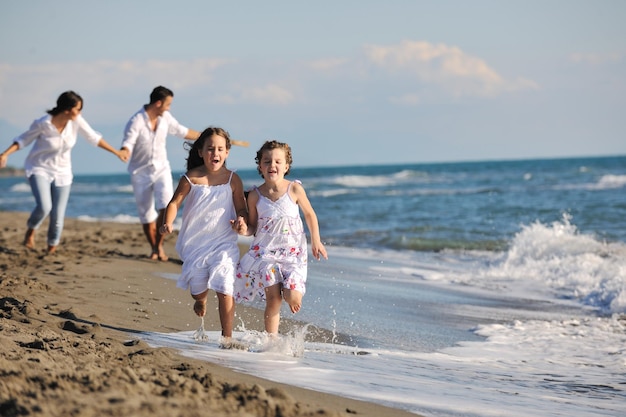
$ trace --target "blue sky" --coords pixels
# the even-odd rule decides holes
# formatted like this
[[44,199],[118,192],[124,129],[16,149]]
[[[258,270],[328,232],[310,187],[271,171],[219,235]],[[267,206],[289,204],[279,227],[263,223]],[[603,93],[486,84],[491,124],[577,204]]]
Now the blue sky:
[[[2,2],[0,12],[0,148],[5,149],[15,137],[53,105],[60,92],[72,89],[85,99],[83,115],[114,147],[120,144],[125,123],[146,101],[154,85],[165,85],[176,92],[171,112],[182,123],[199,131],[212,124],[227,129],[233,138],[251,141],[251,148],[233,148],[229,161],[230,168],[253,168],[255,151],[268,138],[291,143],[296,167],[537,158],[626,154],[626,2],[618,0],[484,1],[256,1],[224,2],[179,0],[175,1],[68,0],[61,2],[31,0]],[[114,157],[81,141],[72,154],[75,173],[125,172],[125,166]],[[168,138],[168,150],[174,170],[183,170],[186,153],[179,138]],[[11,155],[9,165],[21,166],[28,150]]]

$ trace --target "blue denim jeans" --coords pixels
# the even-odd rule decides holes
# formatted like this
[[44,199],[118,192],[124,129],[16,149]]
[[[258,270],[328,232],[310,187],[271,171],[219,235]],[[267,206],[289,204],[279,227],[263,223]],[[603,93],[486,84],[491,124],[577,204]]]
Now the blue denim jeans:
[[27,222],[28,229],[38,229],[49,214],[50,218],[47,239],[48,246],[57,246],[60,242],[64,221],[65,213],[70,193],[71,185],[59,187],[52,183],[45,177],[38,175],[33,175],[28,178],[36,204],[35,208],[32,212]]

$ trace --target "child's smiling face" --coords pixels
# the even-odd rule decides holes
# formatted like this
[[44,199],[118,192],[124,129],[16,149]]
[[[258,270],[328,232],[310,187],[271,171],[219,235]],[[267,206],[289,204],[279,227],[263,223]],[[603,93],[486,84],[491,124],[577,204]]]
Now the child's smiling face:
[[214,134],[205,140],[200,155],[204,161],[204,165],[210,170],[217,171],[223,166],[228,156],[229,152],[226,145],[226,140],[224,137]]
[[260,170],[265,180],[276,180],[284,178],[289,166],[286,161],[285,151],[282,149],[273,149],[264,151],[260,163]]

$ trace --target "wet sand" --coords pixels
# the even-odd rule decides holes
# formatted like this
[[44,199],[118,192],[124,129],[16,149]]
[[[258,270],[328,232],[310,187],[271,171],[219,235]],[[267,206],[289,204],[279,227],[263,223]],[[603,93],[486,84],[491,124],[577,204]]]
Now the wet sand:
[[[199,320],[192,310],[192,300],[188,292],[175,287],[175,281],[162,276],[179,274],[181,265],[174,248],[176,234],[168,236],[166,243],[169,262],[150,261],[146,256],[149,252],[140,225],[81,221],[67,218],[61,244],[54,255],[45,253],[47,221],[38,232],[34,251],[22,246],[28,213],[0,212],[0,416],[186,416],[362,416],[367,417],[416,416],[408,412],[268,381],[207,362],[187,358],[170,349],[152,348],[141,340],[141,331],[176,332],[197,329]],[[252,330],[262,330],[261,311],[237,306],[237,316]],[[206,331],[219,331],[216,300],[210,296],[205,324]],[[317,328],[311,336],[322,340],[327,336],[323,330]],[[286,319],[280,326],[290,326]]]

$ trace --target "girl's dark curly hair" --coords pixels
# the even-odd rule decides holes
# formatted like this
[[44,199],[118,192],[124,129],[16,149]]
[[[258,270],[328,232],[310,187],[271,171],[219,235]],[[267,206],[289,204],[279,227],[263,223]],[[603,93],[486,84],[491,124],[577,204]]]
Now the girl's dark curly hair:
[[187,160],[187,171],[205,164],[200,154],[206,140],[213,135],[217,135],[226,138],[226,147],[229,151],[231,148],[231,140],[228,132],[221,128],[212,126],[205,129],[200,135],[198,139],[194,141],[191,145],[186,141],[185,146],[189,148],[189,154]]
[[260,165],[262,158],[263,152],[268,151],[275,149],[283,149],[285,153],[286,162],[289,167],[285,173],[285,177],[289,173],[291,168],[292,162],[292,155],[290,146],[286,143],[279,142],[275,140],[266,141],[263,145],[257,152],[255,159],[257,166],[257,170],[261,176],[263,176],[261,172]]

